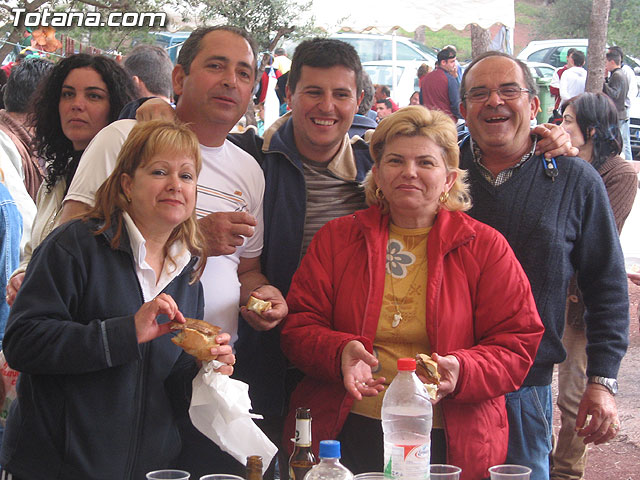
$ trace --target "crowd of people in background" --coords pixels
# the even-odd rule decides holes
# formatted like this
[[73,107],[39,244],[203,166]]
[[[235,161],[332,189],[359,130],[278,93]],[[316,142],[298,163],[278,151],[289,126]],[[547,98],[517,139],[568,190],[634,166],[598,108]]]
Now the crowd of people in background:
[[[19,59],[11,66],[0,112],[0,223],[3,229],[0,335],[6,360],[21,374],[0,443],[2,479],[61,478],[139,479],[148,471],[169,467],[186,469],[195,478],[208,473],[244,474],[244,466],[194,427],[188,414],[192,380],[201,365],[169,340],[169,321],[183,323],[186,317],[204,319],[222,328],[217,338],[218,372],[247,382],[257,424],[279,449],[264,478],[286,477],[297,406],[311,407],[314,449],[321,439],[341,439],[344,463],[355,473],[382,470],[381,404],[400,357],[431,353],[444,377],[434,403],[431,461],[462,466],[462,480],[485,480],[490,466],[506,462],[530,466],[533,480],[581,478],[586,464],[586,444],[612,440],[621,428],[615,400],[617,372],[629,340],[627,280],[618,236],[637,193],[637,177],[630,163],[628,100],[638,88],[618,46],[608,49],[602,93],[585,93],[585,54],[572,49],[552,85],[560,122],[532,126],[540,105],[536,83],[527,64],[505,53],[487,52],[461,67],[455,45],[440,48],[434,68],[424,64],[415,72],[420,86],[408,99],[393,99],[388,85],[373,84],[353,47],[337,39],[315,38],[300,42],[290,60],[284,48],[260,54],[250,34],[234,26],[198,27],[182,46],[175,67],[163,49],[143,44],[132,50],[121,65],[106,57],[76,53],[55,63],[39,58]],[[559,404],[563,426],[553,447],[551,378],[556,364],[560,364]],[[262,316],[244,307],[250,295],[272,304]]]

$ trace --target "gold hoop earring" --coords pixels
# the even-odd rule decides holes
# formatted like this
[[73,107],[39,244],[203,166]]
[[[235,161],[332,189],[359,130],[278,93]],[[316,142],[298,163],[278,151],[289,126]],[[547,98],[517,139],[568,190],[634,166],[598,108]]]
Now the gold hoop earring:
[[449,192],[447,191],[444,192],[443,191],[439,197],[439,201],[443,204],[447,202],[449,198]]
[[380,201],[382,201],[384,199],[384,195],[380,187],[377,187],[375,191],[375,197]]

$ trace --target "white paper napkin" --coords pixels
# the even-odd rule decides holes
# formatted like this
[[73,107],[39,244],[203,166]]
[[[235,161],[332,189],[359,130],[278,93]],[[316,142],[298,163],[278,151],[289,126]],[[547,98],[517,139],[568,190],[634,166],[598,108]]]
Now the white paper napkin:
[[193,392],[189,412],[192,423],[197,429],[214,442],[223,450],[231,455],[244,465],[248,456],[253,455],[260,455],[263,459],[263,475],[270,464],[278,449],[251,419],[262,419],[261,415],[250,413],[251,403],[248,393],[248,385],[242,382],[213,371],[224,364],[214,360],[203,365],[193,381]]

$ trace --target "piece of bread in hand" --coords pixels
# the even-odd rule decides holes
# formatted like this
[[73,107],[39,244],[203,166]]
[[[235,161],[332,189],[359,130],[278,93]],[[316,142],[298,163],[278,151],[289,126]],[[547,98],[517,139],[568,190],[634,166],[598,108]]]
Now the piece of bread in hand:
[[172,338],[172,342],[184,349],[188,353],[193,356],[202,361],[210,361],[216,359],[218,355],[212,355],[209,350],[213,347],[218,347],[219,345],[215,340],[216,336],[220,333],[220,327],[211,324],[205,321],[185,317],[186,323],[171,322],[170,330],[177,331],[177,335]]
[[426,354],[416,354],[416,372],[427,378],[428,381],[426,383],[432,384],[439,385],[441,376],[438,371],[438,366],[436,362],[432,360],[430,356]]
[[427,381],[424,385],[429,395],[433,400],[437,400],[437,392],[441,376],[439,372],[437,363],[427,354],[416,354],[416,372],[427,378]]
[[256,313],[262,316],[262,313],[272,308],[271,302],[258,299],[252,296],[250,296],[246,306],[247,309]]

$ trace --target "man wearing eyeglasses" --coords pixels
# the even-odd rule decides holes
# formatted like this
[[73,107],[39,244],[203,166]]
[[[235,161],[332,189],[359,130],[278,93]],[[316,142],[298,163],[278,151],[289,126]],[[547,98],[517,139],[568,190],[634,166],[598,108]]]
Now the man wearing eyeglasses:
[[587,309],[585,319],[587,326],[588,383],[579,408],[576,425],[585,442],[604,443],[616,435],[620,427],[614,396],[617,390],[616,375],[628,343],[628,298],[623,257],[604,185],[596,171],[586,162],[576,157],[545,158],[536,154],[536,137],[531,135],[530,122],[538,112],[539,101],[534,80],[525,64],[508,55],[490,51],[475,59],[467,68],[461,82],[461,110],[471,134],[461,144],[461,167],[467,170],[474,205],[470,211],[471,216],[494,227],[506,237],[528,276],[540,315],[545,326],[545,333],[533,365],[522,387],[506,396],[510,433],[507,462],[532,467],[531,480],[548,480],[552,425],[551,385],[554,364],[562,362],[566,355],[561,341],[565,319],[566,292],[570,278],[576,271]]

